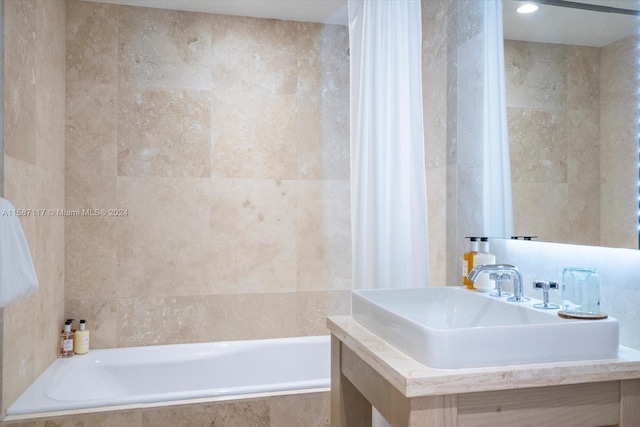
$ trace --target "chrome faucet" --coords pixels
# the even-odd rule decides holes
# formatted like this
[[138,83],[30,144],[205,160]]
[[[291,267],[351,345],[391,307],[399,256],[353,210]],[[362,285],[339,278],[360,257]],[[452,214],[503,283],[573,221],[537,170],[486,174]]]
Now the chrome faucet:
[[506,275],[510,276],[513,286],[513,296],[507,299],[508,301],[517,302],[524,302],[530,299],[524,296],[523,278],[520,272],[515,266],[508,264],[486,264],[476,266],[469,272],[468,277],[469,280],[474,283],[479,275],[483,273],[491,274],[496,276],[501,275]]

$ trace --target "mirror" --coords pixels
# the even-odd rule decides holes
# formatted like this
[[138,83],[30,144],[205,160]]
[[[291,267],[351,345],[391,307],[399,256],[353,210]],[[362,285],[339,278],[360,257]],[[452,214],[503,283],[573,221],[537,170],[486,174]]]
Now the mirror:
[[[639,212],[638,173],[638,103],[639,18],[635,13],[640,9],[638,0],[542,0],[537,12],[526,15],[515,12],[523,1],[503,0],[506,91],[509,132],[514,213],[514,230],[516,235],[533,235],[544,241],[631,248],[638,249],[638,218]],[[574,5],[579,1],[590,10],[563,6]]]

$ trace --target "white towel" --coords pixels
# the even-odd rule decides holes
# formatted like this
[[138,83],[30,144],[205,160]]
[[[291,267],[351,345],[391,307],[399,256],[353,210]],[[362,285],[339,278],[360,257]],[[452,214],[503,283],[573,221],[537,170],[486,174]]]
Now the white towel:
[[0,308],[27,296],[35,291],[38,287],[38,281],[27,242],[14,207],[6,200],[0,197]]

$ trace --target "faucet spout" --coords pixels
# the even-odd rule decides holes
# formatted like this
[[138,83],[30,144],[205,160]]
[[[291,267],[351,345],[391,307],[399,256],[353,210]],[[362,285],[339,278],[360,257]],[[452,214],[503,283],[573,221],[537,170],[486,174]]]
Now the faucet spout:
[[523,278],[518,268],[513,265],[507,264],[487,264],[475,266],[469,273],[467,278],[474,283],[480,274],[487,273],[493,273],[510,276],[514,289],[513,296],[507,299],[508,301],[521,302],[530,300],[524,296]]

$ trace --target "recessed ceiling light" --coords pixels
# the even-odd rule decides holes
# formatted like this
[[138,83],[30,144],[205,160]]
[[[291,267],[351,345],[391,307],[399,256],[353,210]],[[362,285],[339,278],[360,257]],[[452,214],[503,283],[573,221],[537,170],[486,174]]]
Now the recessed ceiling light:
[[526,3],[516,9],[519,13],[525,14],[532,13],[538,10],[539,6],[535,4],[530,3]]

